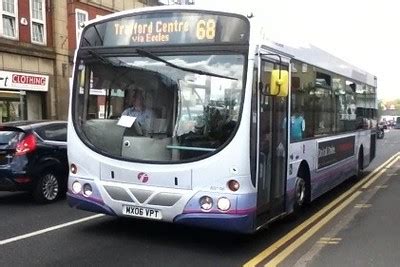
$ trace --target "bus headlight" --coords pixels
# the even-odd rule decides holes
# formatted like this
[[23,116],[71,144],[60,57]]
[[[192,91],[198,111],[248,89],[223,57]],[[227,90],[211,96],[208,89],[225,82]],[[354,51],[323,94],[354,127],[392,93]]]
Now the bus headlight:
[[85,185],[84,183],[83,190],[83,194],[84,196],[89,197],[92,193],[93,192],[92,188],[90,184],[86,183]]
[[218,199],[217,205],[218,209],[222,210],[220,211],[225,211],[229,210],[229,209],[231,205],[230,201],[229,199],[225,197],[222,197]]
[[239,191],[240,186],[239,182],[235,180],[232,180],[228,181],[228,187],[231,191],[236,192],[238,189]]
[[211,197],[207,196],[204,196],[200,198],[199,202],[201,209],[207,211],[211,209],[213,205],[213,201]]
[[72,174],[76,174],[77,172],[77,167],[73,162],[70,166],[70,170]]
[[77,181],[73,182],[72,187],[72,189],[73,193],[78,194],[80,193],[82,189],[82,184],[81,186],[80,182]]

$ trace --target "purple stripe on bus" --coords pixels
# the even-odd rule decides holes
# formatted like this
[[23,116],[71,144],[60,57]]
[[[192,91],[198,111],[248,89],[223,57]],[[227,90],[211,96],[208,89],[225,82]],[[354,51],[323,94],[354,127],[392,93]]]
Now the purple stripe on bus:
[[[255,211],[256,207],[257,195],[256,193],[252,193],[239,195],[229,194],[224,194],[205,192],[199,192],[189,200],[182,214],[197,213],[202,213],[225,214],[247,214]],[[209,211],[203,211],[200,207],[199,200],[203,195],[208,195],[213,198],[214,204],[213,208]],[[228,198],[231,202],[231,206],[230,210],[226,212],[220,211],[217,207],[217,201],[219,197],[224,197]]]
[[[327,171],[320,171],[318,172],[314,171],[314,177],[311,182],[313,183],[316,182],[321,182],[322,180],[331,178],[332,176],[337,174],[338,170],[339,169],[334,168]],[[353,169],[354,169],[355,164],[354,160],[352,160],[342,164],[340,170],[343,171],[350,171]]]
[[114,211],[109,207],[103,203],[100,203],[90,199],[68,192],[67,194],[67,198],[68,204],[72,207],[81,209],[94,212],[103,213],[114,216],[116,215]]
[[234,210],[229,210],[225,212],[215,209],[212,210],[207,212],[200,209],[186,210],[181,214],[185,214],[201,213],[208,214],[223,214],[242,215],[246,215],[252,213],[256,211],[256,207],[253,207],[248,209]]
[[84,200],[89,200],[98,204],[103,205],[105,204],[103,200],[100,198],[96,198],[91,196],[89,197],[85,197],[79,194],[76,194],[74,193],[70,190],[68,190],[68,193],[71,195],[75,196],[77,198]]

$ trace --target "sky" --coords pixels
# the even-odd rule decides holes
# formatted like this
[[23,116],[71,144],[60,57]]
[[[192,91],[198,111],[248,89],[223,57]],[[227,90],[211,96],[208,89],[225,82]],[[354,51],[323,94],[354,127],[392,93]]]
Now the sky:
[[400,2],[393,0],[273,0],[195,0],[196,5],[207,7],[223,7],[237,8],[242,11],[251,12],[259,19],[265,20],[265,25],[271,29],[278,38],[282,35],[282,40],[286,39],[288,34],[300,42],[310,43],[376,76],[378,80],[378,98],[385,100],[400,98],[400,70],[396,68],[400,65],[400,41]]

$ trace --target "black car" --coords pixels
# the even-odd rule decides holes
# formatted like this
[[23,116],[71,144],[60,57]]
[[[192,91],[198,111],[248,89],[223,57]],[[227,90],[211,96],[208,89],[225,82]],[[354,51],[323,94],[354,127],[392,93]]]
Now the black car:
[[388,123],[386,121],[383,121],[379,122],[379,127],[385,130],[389,129],[388,128]]
[[37,202],[44,203],[48,203],[56,200],[66,193],[67,187],[68,170],[67,149],[66,141],[67,135],[67,122],[61,121],[20,121],[0,124],[0,191],[30,191]]
[[384,125],[378,124],[377,127],[377,138],[379,139],[383,139],[384,137],[385,131],[383,130],[385,130],[383,126]]

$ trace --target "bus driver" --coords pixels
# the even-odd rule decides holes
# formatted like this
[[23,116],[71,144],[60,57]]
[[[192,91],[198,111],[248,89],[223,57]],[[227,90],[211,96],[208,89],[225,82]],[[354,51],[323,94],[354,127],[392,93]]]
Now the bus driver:
[[123,111],[122,116],[128,116],[135,117],[137,122],[141,128],[145,133],[148,133],[152,124],[152,122],[154,118],[154,114],[152,110],[147,108],[144,103],[144,98],[142,92],[139,90],[135,90],[135,91],[131,96],[129,100],[129,104],[130,106]]

